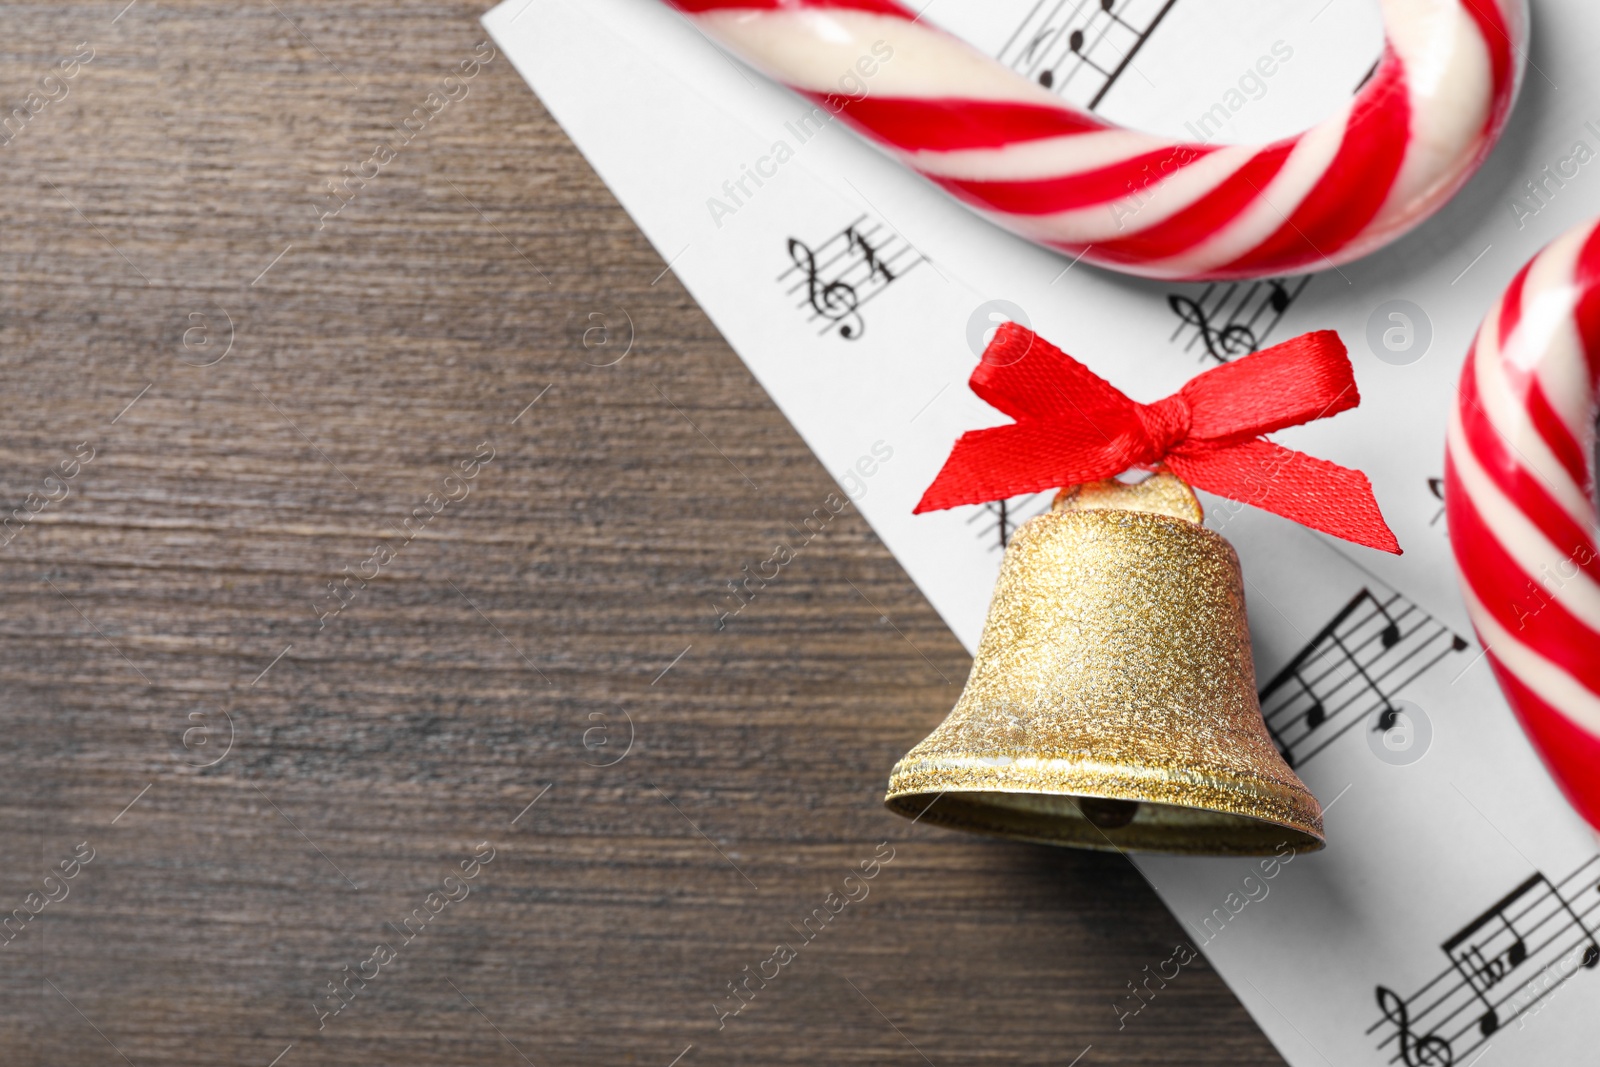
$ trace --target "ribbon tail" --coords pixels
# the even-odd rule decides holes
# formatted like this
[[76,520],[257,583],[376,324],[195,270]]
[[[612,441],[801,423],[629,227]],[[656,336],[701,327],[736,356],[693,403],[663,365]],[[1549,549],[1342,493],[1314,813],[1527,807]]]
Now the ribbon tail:
[[1402,553],[1397,540],[1381,514],[1370,483],[1363,473],[1262,440],[1252,440],[1221,447],[1175,453],[1166,462],[1176,475],[1197,488],[1266,510],[1301,524],[1348,541],[1395,554]]
[[1128,468],[1129,462],[1125,449],[1090,426],[1052,421],[1036,420],[963,433],[937,476],[913,511],[918,514],[968,504],[985,503],[1110,477]]

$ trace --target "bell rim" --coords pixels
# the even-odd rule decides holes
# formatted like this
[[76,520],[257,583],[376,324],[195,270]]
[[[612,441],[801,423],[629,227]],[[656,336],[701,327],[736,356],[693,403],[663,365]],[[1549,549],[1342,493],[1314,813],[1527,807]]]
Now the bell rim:
[[[1274,819],[1234,812],[1220,812],[1215,809],[1192,807],[1187,810],[1205,811],[1234,820],[1280,831],[1278,842],[1270,845],[1242,841],[1230,842],[1207,838],[1203,844],[1192,838],[1174,841],[1168,845],[1149,845],[1134,840],[1118,841],[1102,830],[1098,840],[1088,835],[1058,836],[1023,831],[992,821],[930,811],[934,802],[946,795],[1007,793],[1021,796],[1020,791],[1009,791],[954,788],[937,793],[912,792],[884,798],[886,808],[897,815],[948,829],[968,832],[995,838],[1049,846],[1102,852],[1177,855],[1203,855],[1248,857],[1278,855],[1286,845],[1296,855],[1320,851],[1326,847],[1326,837],[1309,829]],[[1108,800],[1132,799],[1065,792],[1045,794],[1037,792],[1030,794]],[[910,802],[927,799],[928,803],[914,806]],[[1139,801],[1162,807],[1181,806]]]
[[[1105,851],[1201,855],[1271,855],[1287,844],[1297,853],[1321,850],[1327,845],[1320,804],[1308,789],[1266,779],[1191,769],[1176,776],[1170,769],[1115,765],[1098,768],[1090,761],[1025,758],[1006,766],[964,766],[947,759],[902,761],[895,766],[884,801],[887,808],[901,816],[955,829],[1050,845]],[[1134,802],[1154,808],[1211,814],[1220,820],[1207,834],[1174,833],[1161,844],[1147,844],[1148,825],[1131,834],[1100,828],[1082,815],[1047,817],[998,804],[966,804],[955,812],[940,812],[934,805],[946,795],[1030,796]],[[1003,773],[1018,765],[1031,778],[1044,774],[1081,779],[1082,785],[1067,788],[1020,781]],[[1288,839],[1269,842],[1268,827],[1282,832]],[[1224,803],[1206,803],[1199,798],[1208,793],[1226,799]],[[1053,825],[1062,832],[1049,834],[1036,828]],[[1142,780],[1143,790],[1127,783],[1132,779]],[[1239,820],[1232,834],[1226,832],[1227,824]]]

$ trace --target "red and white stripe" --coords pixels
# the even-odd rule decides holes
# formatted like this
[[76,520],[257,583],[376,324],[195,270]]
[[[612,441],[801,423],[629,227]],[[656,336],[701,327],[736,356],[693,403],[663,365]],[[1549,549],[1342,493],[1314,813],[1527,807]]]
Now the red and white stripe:
[[1505,693],[1535,745],[1578,810],[1600,829],[1600,518],[1596,512],[1596,424],[1600,378],[1600,225],[1589,223],[1557,239],[1526,265],[1485,319],[1466,362],[1449,431],[1445,491],[1451,539],[1471,617]]
[[[1121,272],[1169,279],[1225,279],[1318,270],[1357,258],[1399,237],[1440,207],[1476,171],[1503,127],[1521,79],[1527,27],[1525,0],[1382,0],[1386,31],[1385,51],[1373,76],[1341,111],[1302,134],[1263,147],[1185,143],[1118,128],[1076,108],[994,59],[922,21],[894,0],[668,0],[711,38],[796,91],[824,105],[917,171],[999,224],[1028,239]],[[874,70],[858,100],[842,94],[839,82],[865,56]],[[874,43],[892,48],[892,59],[872,60]]]

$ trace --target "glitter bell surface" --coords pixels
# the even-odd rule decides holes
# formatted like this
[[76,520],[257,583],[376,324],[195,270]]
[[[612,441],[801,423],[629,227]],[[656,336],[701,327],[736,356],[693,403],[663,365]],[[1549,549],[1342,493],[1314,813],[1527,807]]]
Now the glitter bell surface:
[[1267,854],[1286,844],[1302,852],[1324,846],[1320,805],[1280,756],[1264,725],[1258,704],[1239,561],[1228,541],[1201,525],[1201,507],[1185,483],[1164,471],[1134,486],[1108,480],[1063,492],[1051,511],[1024,524],[1009,544],[968,684],[946,720],[893,767],[886,802],[892,811],[944,826],[1046,843],[1096,849],[1204,854]]

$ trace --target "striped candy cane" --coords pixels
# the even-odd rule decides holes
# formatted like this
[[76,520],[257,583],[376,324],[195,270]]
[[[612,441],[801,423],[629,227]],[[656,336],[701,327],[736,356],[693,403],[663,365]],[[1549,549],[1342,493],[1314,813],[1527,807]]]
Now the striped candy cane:
[[1525,266],[1485,319],[1464,368],[1447,443],[1446,500],[1451,538],[1469,612],[1505,693],[1533,741],[1576,808],[1600,828],[1600,564],[1596,547],[1600,526],[1595,503],[1597,387],[1600,382],[1600,227],[1591,222],[1554,241]]
[[[1439,208],[1476,170],[1500,134],[1520,83],[1527,25],[1525,0],[1381,0],[1387,36],[1383,56],[1372,77],[1341,111],[1302,134],[1261,147],[1186,143],[1116,127],[1073,107],[1031,80],[920,20],[895,0],[668,0],[710,37],[796,91],[837,113],[915,170],[997,223],[1033,241],[1125,273],[1169,279],[1225,279],[1316,270],[1349,261],[1393,241]],[[840,84],[870,87],[852,96]],[[853,73],[870,67],[870,80]]]

